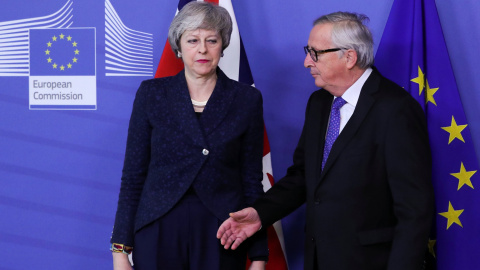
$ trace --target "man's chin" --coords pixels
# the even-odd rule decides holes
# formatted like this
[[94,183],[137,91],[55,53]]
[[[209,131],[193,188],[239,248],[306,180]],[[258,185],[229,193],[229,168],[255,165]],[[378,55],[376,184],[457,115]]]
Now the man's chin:
[[325,84],[322,82],[324,81],[320,82],[315,81],[315,85],[319,88],[324,88]]

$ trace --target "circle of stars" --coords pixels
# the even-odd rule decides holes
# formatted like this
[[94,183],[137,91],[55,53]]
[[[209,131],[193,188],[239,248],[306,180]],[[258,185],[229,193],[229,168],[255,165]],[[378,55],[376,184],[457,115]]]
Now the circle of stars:
[[[47,47],[47,50],[45,50],[45,55],[49,57],[46,59],[49,64],[51,64],[53,69],[58,69],[61,71],[65,71],[65,69],[70,69],[74,66],[72,65],[78,62],[77,56],[80,52],[77,47],[78,43],[76,41],[72,41],[73,39],[70,35],[66,36],[62,33],[57,37],[58,36],[53,36],[51,40],[50,42],[50,40],[46,43]],[[75,50],[72,49],[73,54],[73,58],[67,63],[61,63],[60,65],[50,57],[51,50],[50,49],[58,42],[65,42],[70,43]]]

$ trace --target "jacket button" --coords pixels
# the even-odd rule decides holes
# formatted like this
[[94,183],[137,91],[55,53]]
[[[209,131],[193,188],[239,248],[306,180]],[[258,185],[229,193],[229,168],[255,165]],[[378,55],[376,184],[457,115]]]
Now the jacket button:
[[312,236],[311,241],[314,242],[315,242],[315,240]]
[[207,154],[208,156],[209,152],[207,149],[203,149],[202,152],[202,154],[206,156]]

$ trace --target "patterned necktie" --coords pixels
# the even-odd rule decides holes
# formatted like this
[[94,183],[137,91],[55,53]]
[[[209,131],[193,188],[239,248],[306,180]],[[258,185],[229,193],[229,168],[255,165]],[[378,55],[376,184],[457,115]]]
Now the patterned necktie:
[[324,149],[322,164],[322,171],[332,147],[335,141],[339,134],[340,122],[340,108],[347,103],[345,100],[339,97],[334,100],[330,116],[330,120],[327,132]]

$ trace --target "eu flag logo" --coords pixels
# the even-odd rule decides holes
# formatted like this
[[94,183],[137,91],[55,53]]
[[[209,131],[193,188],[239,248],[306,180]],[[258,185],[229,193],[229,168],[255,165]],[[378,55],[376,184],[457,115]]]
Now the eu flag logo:
[[30,29],[30,76],[90,76],[95,75],[95,28],[63,28],[61,29]]
[[29,33],[30,47],[29,103],[30,109],[50,110],[55,109],[63,110],[78,109],[96,109],[96,73],[95,28],[64,28],[52,29],[30,29]]

